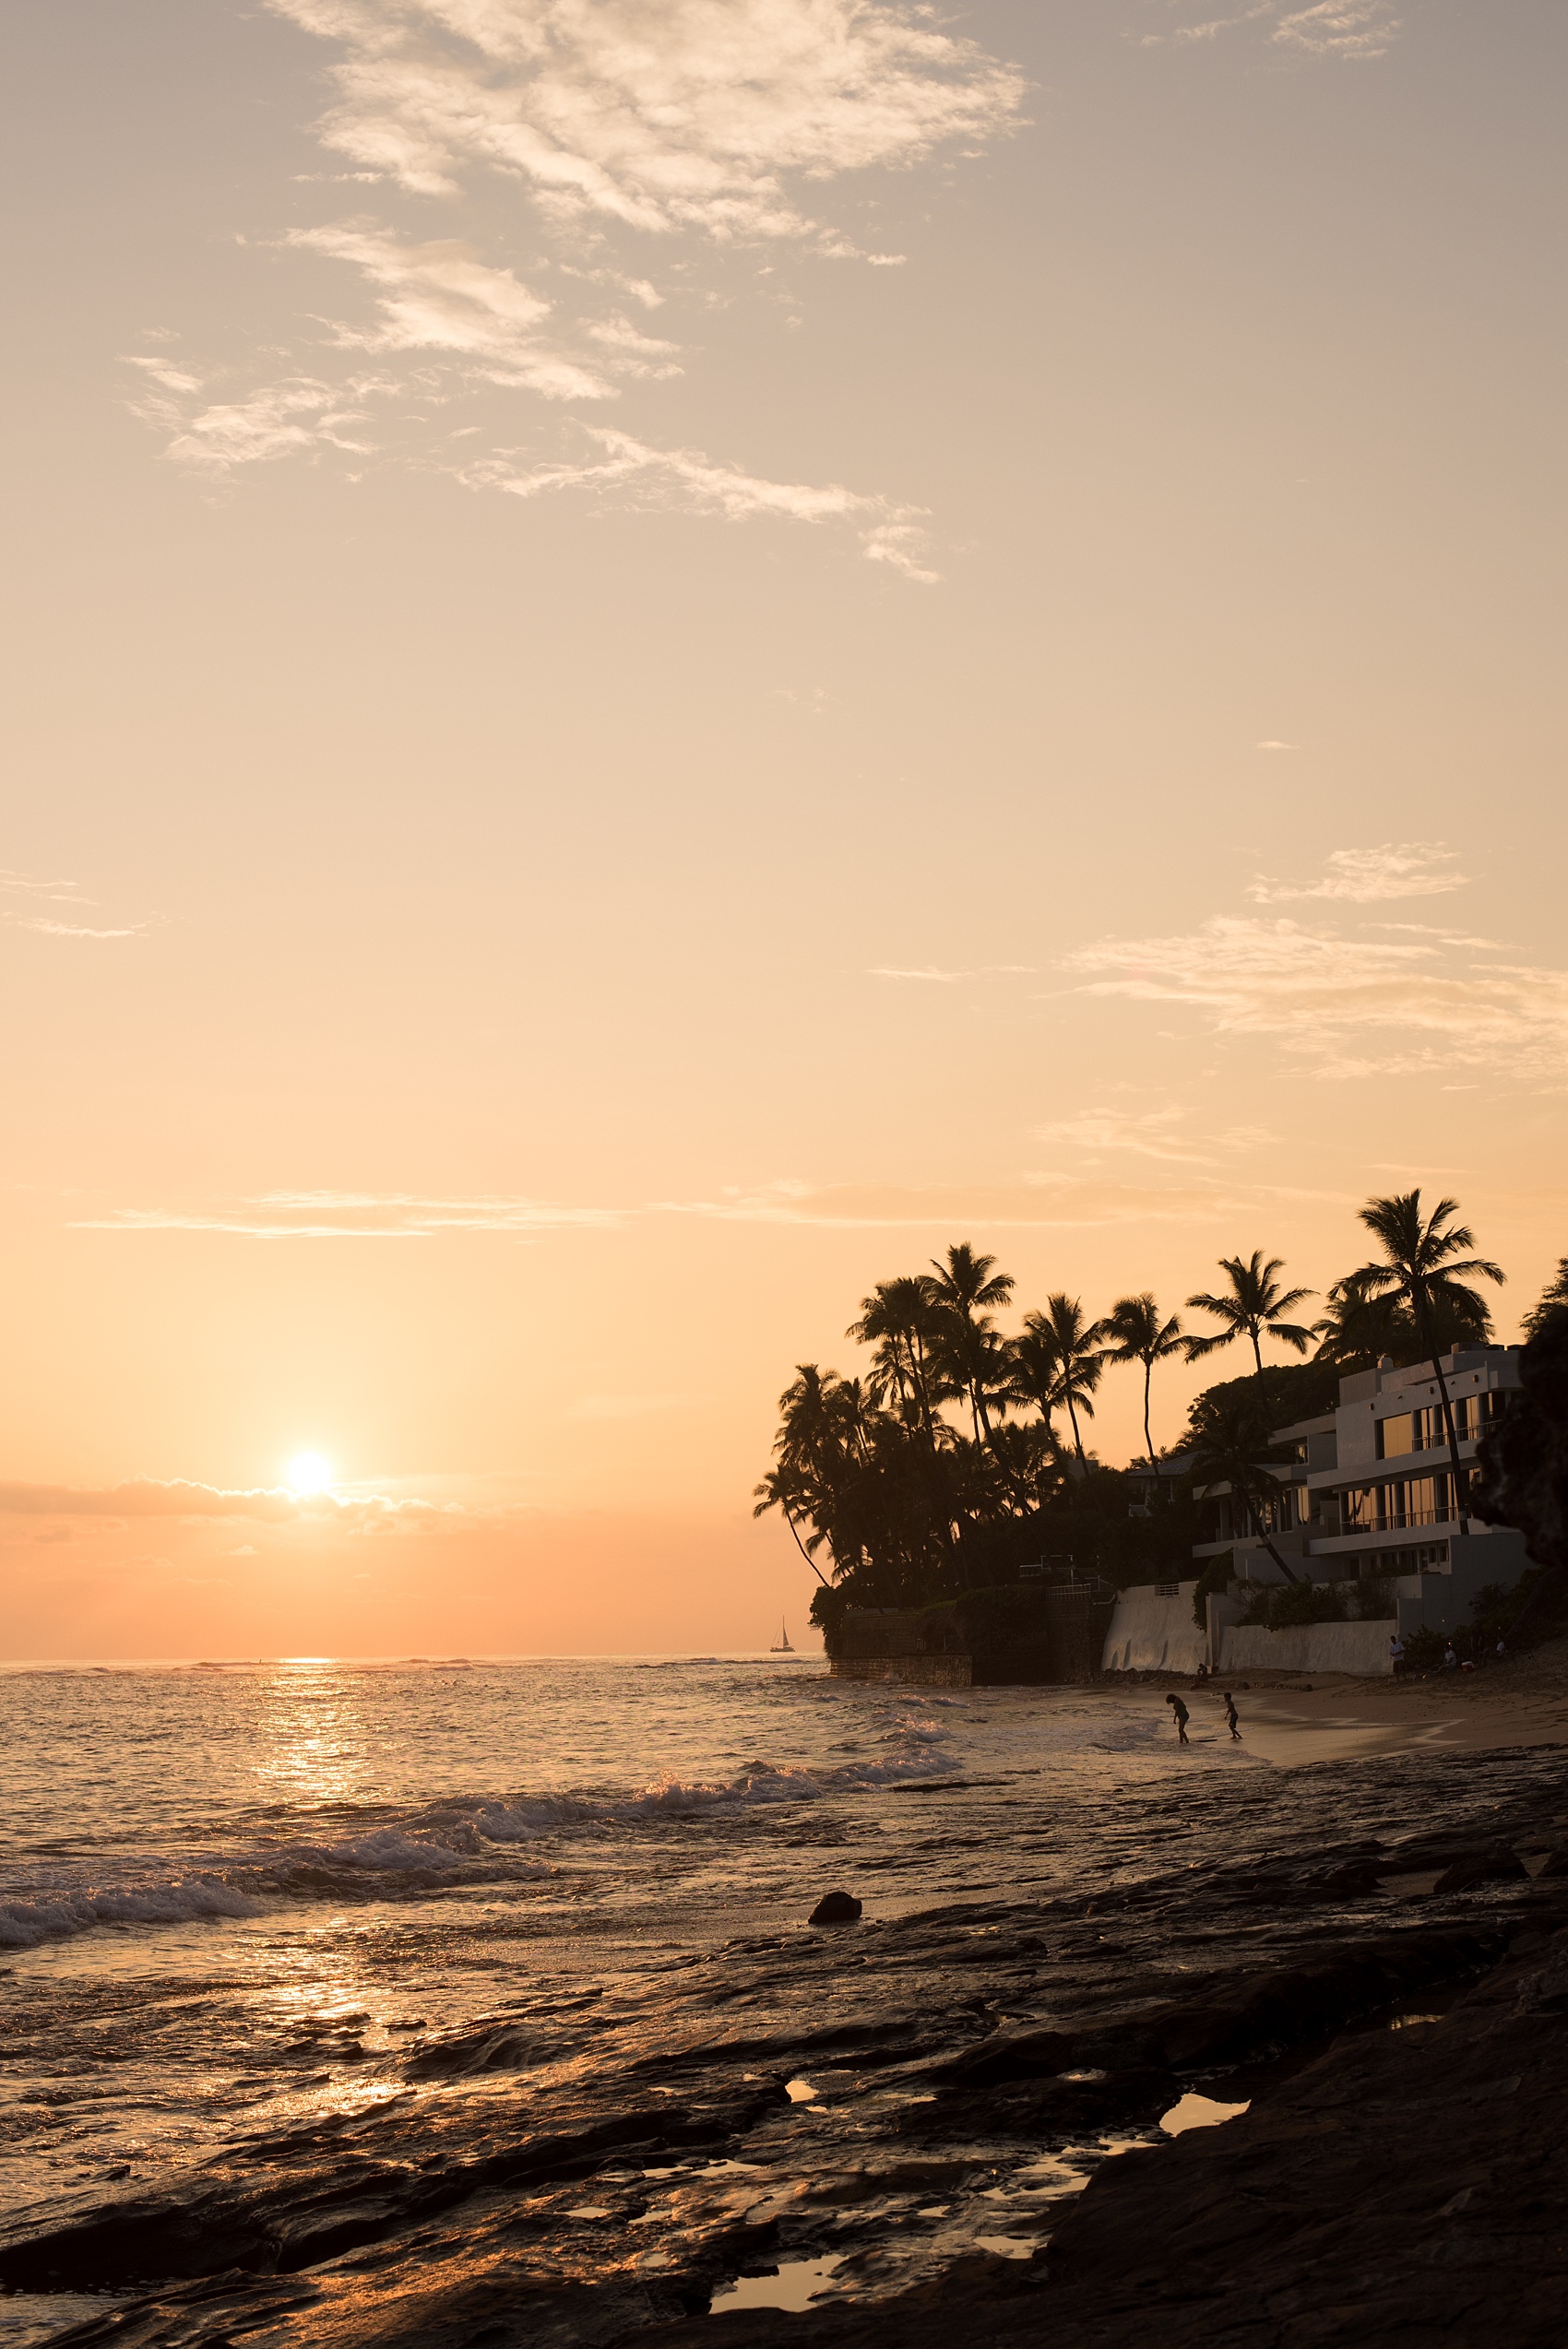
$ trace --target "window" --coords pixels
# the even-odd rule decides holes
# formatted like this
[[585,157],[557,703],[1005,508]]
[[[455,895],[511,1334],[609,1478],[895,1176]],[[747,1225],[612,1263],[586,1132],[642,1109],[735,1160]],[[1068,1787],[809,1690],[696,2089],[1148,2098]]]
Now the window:
[[1398,1530],[1449,1522],[1454,1513],[1450,1505],[1451,1477],[1444,1472],[1433,1475],[1403,1478],[1348,1492],[1342,1497],[1343,1532]]
[[1413,1423],[1423,1415],[1408,1413],[1386,1418],[1377,1424],[1377,1457],[1393,1458],[1408,1453],[1417,1447],[1418,1440]]

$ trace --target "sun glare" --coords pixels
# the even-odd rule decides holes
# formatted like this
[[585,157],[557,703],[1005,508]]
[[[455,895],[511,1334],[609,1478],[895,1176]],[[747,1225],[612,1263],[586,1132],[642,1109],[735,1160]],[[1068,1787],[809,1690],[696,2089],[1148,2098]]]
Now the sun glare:
[[315,1494],[327,1490],[332,1479],[331,1464],[323,1456],[312,1452],[296,1456],[288,1465],[287,1480],[291,1489],[298,1496]]

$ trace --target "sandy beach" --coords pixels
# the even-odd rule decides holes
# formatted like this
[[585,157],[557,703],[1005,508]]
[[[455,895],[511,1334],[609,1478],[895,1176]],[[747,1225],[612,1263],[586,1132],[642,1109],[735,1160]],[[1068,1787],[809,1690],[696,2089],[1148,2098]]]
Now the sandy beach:
[[[1243,1740],[1252,1751],[1286,1765],[1419,1750],[1478,1751],[1568,1744],[1568,1638],[1480,1670],[1372,1680],[1344,1675],[1265,1674],[1252,1669],[1229,1683],[1241,1712]],[[1224,1738],[1220,1684],[1169,1674],[1140,1676],[1155,1709],[1163,1709],[1167,1692],[1180,1691],[1192,1712],[1191,1737],[1202,1745]]]

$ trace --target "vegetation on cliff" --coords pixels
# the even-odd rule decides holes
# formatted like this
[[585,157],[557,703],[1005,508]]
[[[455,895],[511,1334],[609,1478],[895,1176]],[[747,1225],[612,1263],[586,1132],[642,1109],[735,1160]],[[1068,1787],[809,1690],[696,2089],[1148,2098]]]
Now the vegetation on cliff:
[[[1126,1294],[1099,1321],[1065,1291],[1051,1293],[1008,1335],[997,1318],[1014,1305],[1016,1284],[992,1257],[956,1242],[926,1270],[878,1283],[847,1332],[870,1356],[856,1376],[802,1362],[782,1397],[774,1464],[756,1490],[756,1514],[778,1509],[820,1582],[813,1619],[827,1624],[848,1606],[924,1607],[961,1593],[1012,1584],[1027,1562],[1066,1563],[1116,1584],[1186,1573],[1200,1525],[1194,1488],[1226,1482],[1258,1531],[1275,1487],[1273,1429],[1330,1408],[1341,1377],[1388,1357],[1406,1363],[1492,1336],[1490,1311],[1474,1280],[1502,1281],[1501,1269],[1479,1256],[1452,1199],[1423,1212],[1419,1192],[1369,1201],[1360,1216],[1380,1252],[1330,1287],[1324,1313],[1311,1327],[1290,1318],[1313,1292],[1283,1285],[1284,1263],[1260,1250],[1220,1260],[1221,1283],[1185,1300],[1214,1326],[1188,1330],[1146,1291]],[[1176,1447],[1182,1473],[1155,1454],[1149,1418],[1156,1370],[1172,1358],[1201,1359],[1241,1340],[1253,1351],[1253,1371],[1210,1386],[1195,1399]],[[1086,1441],[1105,1375],[1122,1367],[1139,1370],[1147,1457],[1122,1470],[1100,1464]],[[1568,1314],[1562,1269],[1536,1314]],[[1262,1346],[1278,1342],[1309,1360],[1265,1364]]]

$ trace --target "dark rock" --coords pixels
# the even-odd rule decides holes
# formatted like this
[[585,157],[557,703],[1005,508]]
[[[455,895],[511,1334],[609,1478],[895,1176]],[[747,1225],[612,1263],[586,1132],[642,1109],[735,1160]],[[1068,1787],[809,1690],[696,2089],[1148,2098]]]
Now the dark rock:
[[408,2077],[417,2080],[453,2079],[499,2070],[515,2070],[545,2061],[554,2050],[535,2031],[508,2025],[491,2026],[432,2042],[410,2057],[404,2067]]
[[[1059,2219],[1046,2252],[1024,2262],[958,2263],[937,2284],[874,2301],[829,2305],[797,2315],[756,2309],[667,2326],[653,2337],[659,2349],[948,2349],[956,2338],[968,2349],[1560,2349],[1568,2295],[1568,2177],[1562,2161],[1562,2113],[1568,2097],[1568,2032],[1541,2030],[1540,2007],[1526,2004],[1532,1982],[1554,1978],[1553,1964],[1532,1975],[1515,1966],[1492,1975],[1427,2032],[1348,2035],[1229,2122],[1109,2159]],[[1568,1936],[1554,1962],[1568,1978]]]
[[835,1890],[824,1895],[814,1909],[808,1921],[813,1926],[854,1922],[861,1916],[862,1904],[860,1900],[841,1891]]
[[1040,2079],[1061,2074],[1075,2065],[1077,2043],[1074,2036],[1054,2030],[998,2033],[929,2073],[932,2082],[963,2090],[974,2090],[1002,2083]]
[[1466,1857],[1445,1869],[1433,1888],[1434,1894],[1443,1895],[1469,1891],[1487,1883],[1526,1880],[1529,1872],[1516,1854],[1504,1850],[1492,1850]]

